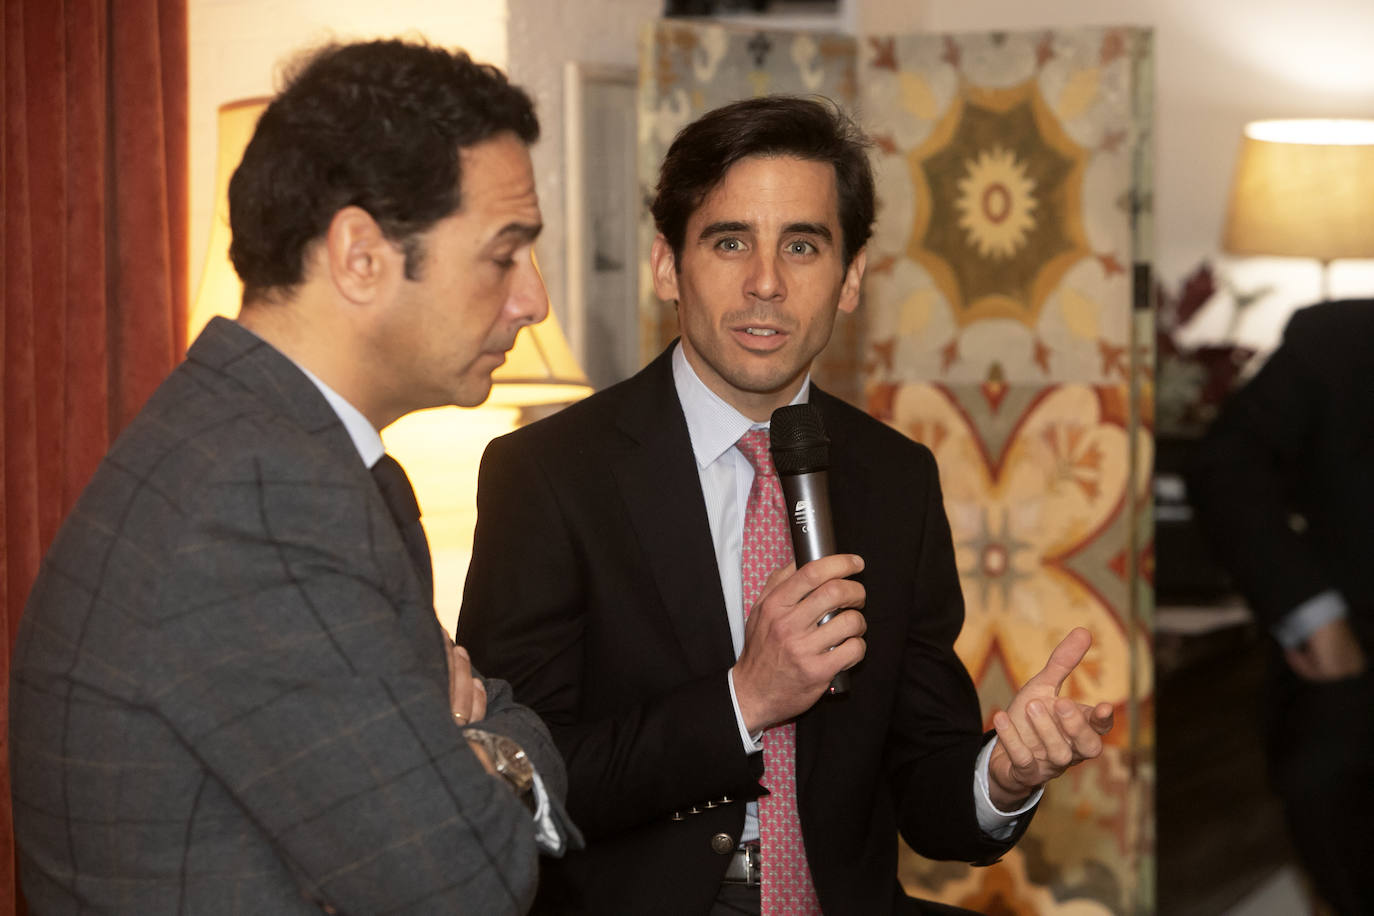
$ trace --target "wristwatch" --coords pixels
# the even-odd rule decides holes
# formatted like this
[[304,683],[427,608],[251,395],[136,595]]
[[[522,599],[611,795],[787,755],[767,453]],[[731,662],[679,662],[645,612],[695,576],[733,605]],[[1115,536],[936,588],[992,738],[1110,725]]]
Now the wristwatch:
[[464,737],[483,749],[491,761],[498,775],[504,779],[522,801],[533,810],[534,806],[533,792],[534,770],[531,762],[519,744],[508,736],[493,733],[477,728],[468,728],[463,730]]

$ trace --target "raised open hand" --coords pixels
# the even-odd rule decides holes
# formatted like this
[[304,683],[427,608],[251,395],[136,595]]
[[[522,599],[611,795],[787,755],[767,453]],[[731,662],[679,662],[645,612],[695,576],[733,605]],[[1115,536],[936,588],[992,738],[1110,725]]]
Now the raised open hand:
[[1022,686],[1007,709],[994,714],[993,723],[999,739],[989,761],[989,788],[993,804],[1004,811],[1017,807],[1032,792],[1081,761],[1099,756],[1103,746],[1102,738],[1113,726],[1113,706],[1104,702],[1091,707],[1057,696],[1064,682],[1092,645],[1091,635],[1084,628],[1075,628],[1056,646],[1045,667]]

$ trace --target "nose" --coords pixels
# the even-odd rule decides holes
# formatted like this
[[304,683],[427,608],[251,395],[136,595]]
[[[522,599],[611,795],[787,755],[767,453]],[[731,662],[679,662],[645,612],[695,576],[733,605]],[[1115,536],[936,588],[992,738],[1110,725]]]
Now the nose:
[[506,307],[517,327],[540,323],[549,313],[549,297],[533,251],[528,261],[517,268],[517,274],[512,283]]
[[746,279],[746,294],[756,299],[765,301],[784,298],[786,294],[785,280],[777,256],[773,253],[764,250],[755,254],[750,263],[750,270]]

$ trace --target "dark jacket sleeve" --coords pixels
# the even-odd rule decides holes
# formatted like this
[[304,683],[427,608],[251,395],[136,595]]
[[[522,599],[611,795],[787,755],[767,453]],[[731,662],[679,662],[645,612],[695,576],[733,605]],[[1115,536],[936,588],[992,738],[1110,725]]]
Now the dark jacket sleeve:
[[909,487],[918,488],[909,518],[922,520],[915,541],[913,588],[907,598],[909,609],[897,709],[890,727],[886,760],[897,804],[899,830],[911,849],[929,858],[988,863],[1003,855],[1025,831],[1033,812],[1023,815],[1008,840],[994,840],[978,826],[974,801],[975,759],[988,738],[982,732],[979,698],[966,668],[953,648],[966,617],[950,530],[943,503],[935,459],[925,447],[914,449],[913,471],[903,477]]
[[1270,627],[1305,600],[1335,586],[1311,538],[1291,523],[1302,502],[1303,479],[1314,471],[1322,411],[1342,398],[1340,392],[1329,390],[1320,361],[1324,358],[1313,315],[1300,310],[1289,323],[1283,343],[1249,382],[1233,394],[1196,449],[1187,472],[1188,496],[1220,564],[1228,571],[1256,614]]

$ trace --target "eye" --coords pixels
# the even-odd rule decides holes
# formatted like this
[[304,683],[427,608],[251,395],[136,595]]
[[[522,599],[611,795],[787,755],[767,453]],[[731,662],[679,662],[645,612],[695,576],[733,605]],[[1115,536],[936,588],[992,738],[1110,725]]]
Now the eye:
[[718,240],[715,246],[720,250],[728,252],[738,252],[744,250],[744,244],[741,239],[734,237],[726,237]]
[[796,255],[806,255],[818,251],[815,245],[808,241],[800,239],[791,241],[787,244],[786,249],[789,253]]
[[501,250],[499,249],[490,253],[489,261],[493,264],[502,272],[508,271],[517,265],[517,250]]

